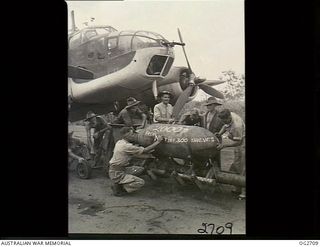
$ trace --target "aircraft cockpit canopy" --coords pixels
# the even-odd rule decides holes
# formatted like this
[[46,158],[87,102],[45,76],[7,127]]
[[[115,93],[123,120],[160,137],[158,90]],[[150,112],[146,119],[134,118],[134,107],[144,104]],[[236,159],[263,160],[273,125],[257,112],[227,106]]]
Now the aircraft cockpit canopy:
[[[100,68],[102,63],[108,63],[108,67],[101,73],[112,73],[130,63],[136,51],[143,49],[150,48],[164,47],[168,48],[168,52],[172,52],[167,40],[162,35],[148,31],[116,31],[113,27],[92,27],[83,29],[73,34],[69,39],[69,63],[75,66],[82,66],[94,72],[99,73],[94,69],[99,68],[95,65],[99,64]],[[165,76],[169,71],[174,59],[164,55],[155,55],[151,60],[146,73],[149,75],[161,75]],[[112,68],[113,64],[117,64],[117,68]],[[166,64],[166,69],[163,69]]]
[[117,32],[118,31],[114,28],[110,26],[91,26],[93,27],[88,27],[81,30],[71,35],[71,37],[69,37],[69,47],[72,48],[78,46],[87,42],[95,37],[102,35],[108,35],[113,32]]

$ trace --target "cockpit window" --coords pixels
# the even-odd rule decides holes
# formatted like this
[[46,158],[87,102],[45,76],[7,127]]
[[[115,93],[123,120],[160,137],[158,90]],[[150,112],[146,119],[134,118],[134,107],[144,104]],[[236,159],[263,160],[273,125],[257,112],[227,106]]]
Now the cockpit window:
[[117,47],[117,38],[110,38],[108,41],[108,48],[109,50],[113,49]]
[[131,51],[131,44],[132,36],[119,36],[118,47],[119,51],[122,53],[126,53]]
[[132,44],[132,49],[135,50],[141,49],[149,47],[153,47],[160,46],[157,40],[151,39],[147,37],[134,36]]
[[110,31],[103,28],[97,28],[96,31],[98,35],[105,34],[109,34],[110,32]]
[[81,33],[79,33],[70,38],[69,45],[70,48],[75,47],[80,45],[81,41]]
[[148,75],[160,75],[163,68],[167,59],[167,56],[164,56],[156,55],[154,56],[153,56],[148,66],[147,71],[146,71]]
[[165,40],[164,37],[158,34],[152,32],[144,31],[138,31],[134,33],[132,41],[132,50],[136,50],[145,48],[150,47],[160,47],[164,45],[160,42],[164,40]]
[[82,43],[83,43],[89,40],[93,37],[98,35],[96,31],[97,30],[90,30],[86,31],[84,34],[83,32]]

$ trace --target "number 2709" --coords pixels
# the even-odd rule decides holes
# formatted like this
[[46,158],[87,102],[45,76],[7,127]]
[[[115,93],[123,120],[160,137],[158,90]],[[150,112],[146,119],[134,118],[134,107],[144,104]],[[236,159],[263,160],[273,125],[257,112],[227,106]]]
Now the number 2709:
[[216,225],[211,223],[210,224],[206,223],[202,223],[203,228],[200,228],[196,231],[201,234],[212,234],[210,235],[216,234],[220,235],[223,234],[226,229],[228,229],[228,233],[227,231],[226,233],[232,234],[232,230],[233,224],[229,222],[230,223],[227,223],[223,226],[217,226],[216,228]]

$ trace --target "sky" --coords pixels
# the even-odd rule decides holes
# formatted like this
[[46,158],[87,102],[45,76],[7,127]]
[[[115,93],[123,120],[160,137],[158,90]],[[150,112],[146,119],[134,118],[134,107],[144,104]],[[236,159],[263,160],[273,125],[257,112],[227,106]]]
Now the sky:
[[[191,67],[197,76],[203,77],[209,79],[218,79],[223,71],[231,69],[240,74],[244,74],[245,69],[244,64],[245,59],[244,54],[244,0],[218,0],[196,1],[156,1],[152,0],[142,1],[126,0],[124,1],[67,1],[68,7],[68,19],[70,24],[71,10],[74,10],[76,25],[80,29],[86,26],[82,23],[87,22],[97,25],[110,25],[120,31],[127,30],[141,30],[152,31],[160,34],[170,41],[179,41],[177,27],[181,31],[187,54]],[[187,66],[181,46],[176,46],[174,66]],[[90,22],[92,16],[95,18],[94,22]],[[219,89],[219,85],[214,88]]]

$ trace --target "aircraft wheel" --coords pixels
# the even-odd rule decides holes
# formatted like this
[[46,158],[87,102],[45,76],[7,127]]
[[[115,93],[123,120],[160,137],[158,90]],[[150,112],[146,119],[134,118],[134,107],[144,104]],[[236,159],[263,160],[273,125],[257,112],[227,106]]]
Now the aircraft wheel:
[[78,163],[76,167],[76,171],[79,178],[84,179],[89,179],[91,176],[92,169],[91,169],[90,165],[85,162],[81,162],[83,163]]

